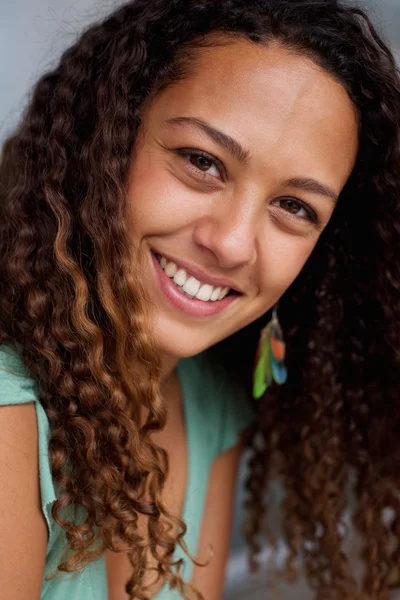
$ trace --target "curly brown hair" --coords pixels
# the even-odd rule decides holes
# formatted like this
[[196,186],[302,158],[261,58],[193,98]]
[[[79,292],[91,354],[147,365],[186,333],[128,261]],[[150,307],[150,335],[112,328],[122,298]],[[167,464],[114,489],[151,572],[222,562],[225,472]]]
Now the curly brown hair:
[[[305,268],[280,303],[280,318],[287,337],[289,381],[282,389],[271,388],[257,405],[258,417],[247,438],[251,451],[246,534],[254,557],[260,547],[259,536],[268,502],[264,492],[276,461],[285,486],[284,529],[290,550],[286,574],[294,575],[296,557],[301,556],[317,598],[387,600],[391,586],[398,583],[400,551],[399,411],[396,407],[400,360],[400,260],[398,255],[400,226],[400,81],[393,56],[361,9],[330,0],[136,0],[122,7],[101,23],[91,27],[62,57],[56,69],[41,78],[18,130],[4,145],[0,170],[0,342],[14,342],[39,386],[41,400],[51,424],[50,455],[52,472],[61,493],[52,511],[56,521],[66,532],[71,552],[59,568],[65,571],[76,571],[108,549],[128,547],[133,574],[126,588],[131,598],[147,598],[144,580],[149,551],[157,561],[158,577],[186,596],[190,591],[179,576],[180,563],[173,560],[175,544],[184,544],[185,523],[167,512],[161,497],[168,470],[168,456],[152,439],[151,432],[164,426],[166,415],[159,393],[160,362],[146,327],[149,315],[139,276],[140,253],[133,257],[126,227],[126,179],[144,104],[164,86],[187,75],[198,47],[217,43],[211,32],[223,32],[261,44],[275,39],[286,47],[310,57],[341,81],[358,110],[360,146],[357,162],[333,216]],[[358,503],[354,521],[366,539],[363,555],[367,569],[361,592],[352,574],[343,547],[342,522],[347,482],[353,472]],[[248,382],[259,326],[258,321],[215,348]],[[86,518],[81,524],[69,521],[62,510],[72,503],[84,506]],[[381,519],[384,508],[393,508],[395,516],[390,522]],[[147,515],[147,532],[138,531],[139,515]],[[139,421],[144,407],[149,412],[144,425]]]

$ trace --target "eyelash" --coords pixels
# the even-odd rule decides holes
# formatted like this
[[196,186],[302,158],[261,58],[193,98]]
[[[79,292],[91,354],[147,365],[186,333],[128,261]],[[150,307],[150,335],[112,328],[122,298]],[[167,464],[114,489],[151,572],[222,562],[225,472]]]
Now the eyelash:
[[226,171],[224,167],[221,162],[215,157],[203,151],[193,149],[181,148],[176,151],[178,155],[182,158],[187,159],[187,166],[195,173],[203,179],[207,179],[211,178],[215,179],[215,177],[209,175],[205,172],[198,169],[188,160],[192,157],[203,158],[207,160],[219,170],[221,176],[221,180],[225,182],[226,176]]
[[[203,157],[218,169],[221,175],[221,180],[225,182],[226,176],[226,171],[222,163],[215,157],[203,151],[185,148],[176,149],[176,153],[182,158],[187,159],[187,165],[193,173],[205,180],[209,180],[210,177],[215,179],[215,177],[209,175],[205,172],[198,169],[188,160],[192,157],[197,157],[195,158]],[[294,218],[299,219],[304,221],[308,220],[318,226],[319,224],[319,218],[315,212],[309,204],[297,198],[288,197],[286,198],[280,198],[274,202],[288,201],[291,200],[306,211],[307,215],[307,218],[294,216]]]
[[[301,208],[304,209],[307,214],[307,217],[300,217],[296,215],[293,215],[294,218],[299,219],[305,221],[309,221],[318,227],[320,225],[320,221],[316,213],[309,204],[297,198],[291,197],[282,197],[273,202],[277,203],[285,201],[291,201],[296,204]],[[293,214],[285,211],[289,216]]]

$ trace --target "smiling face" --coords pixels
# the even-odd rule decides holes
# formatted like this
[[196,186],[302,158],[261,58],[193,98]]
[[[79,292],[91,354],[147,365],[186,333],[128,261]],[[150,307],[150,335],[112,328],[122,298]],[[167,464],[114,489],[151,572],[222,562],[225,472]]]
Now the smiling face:
[[200,50],[191,74],[187,78],[164,89],[149,103],[143,115],[142,134],[138,139],[129,176],[129,217],[144,256],[143,284],[156,309],[154,333],[162,352],[175,357],[194,355],[246,326],[270,309],[298,275],[333,213],[335,201],[353,169],[357,151],[357,120],[355,110],[344,88],[330,75],[308,58],[293,53],[278,45],[255,45],[245,40]]

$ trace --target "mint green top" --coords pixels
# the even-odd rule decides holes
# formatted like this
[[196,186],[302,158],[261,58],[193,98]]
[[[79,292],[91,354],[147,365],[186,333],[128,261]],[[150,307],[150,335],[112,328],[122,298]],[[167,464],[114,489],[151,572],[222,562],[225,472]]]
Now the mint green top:
[[[251,422],[252,414],[249,403],[243,392],[232,385],[222,368],[212,366],[205,352],[193,358],[181,360],[177,367],[182,390],[188,453],[188,480],[182,516],[187,526],[186,543],[191,554],[196,555],[205,499],[212,462],[220,454],[237,443],[240,432]],[[56,497],[48,456],[48,440],[50,431],[48,418],[38,398],[36,385],[26,369],[14,347],[4,344],[0,349],[0,405],[35,403],[37,417],[39,448],[39,470],[42,508],[48,527],[49,535],[41,600],[107,600],[107,584],[104,558],[100,558],[77,574],[58,574],[57,578],[47,579],[50,574],[55,573],[66,544],[64,532],[55,522],[51,515],[51,510]],[[192,562],[185,557],[181,549],[177,548],[175,557],[185,559],[183,574],[186,581],[191,580]],[[181,596],[165,587],[156,596],[157,600],[170,600]],[[73,507],[77,516],[82,507]]]

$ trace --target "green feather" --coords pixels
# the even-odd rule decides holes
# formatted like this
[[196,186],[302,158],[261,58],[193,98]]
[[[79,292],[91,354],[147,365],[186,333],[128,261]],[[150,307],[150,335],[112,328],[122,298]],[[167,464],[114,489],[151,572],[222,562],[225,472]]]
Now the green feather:
[[253,382],[253,397],[257,399],[261,398],[272,381],[272,360],[269,340],[270,332],[270,328],[267,326],[263,332],[260,340],[257,363],[254,371]]

